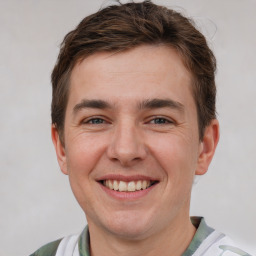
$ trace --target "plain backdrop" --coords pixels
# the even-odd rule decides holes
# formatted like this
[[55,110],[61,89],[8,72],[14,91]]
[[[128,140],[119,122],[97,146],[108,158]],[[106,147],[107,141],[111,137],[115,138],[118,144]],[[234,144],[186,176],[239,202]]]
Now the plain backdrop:
[[[98,10],[102,6],[103,0],[0,0],[0,7],[0,166],[0,256],[17,256],[28,255],[47,242],[82,230],[86,222],[84,215],[73,196],[67,178],[59,170],[50,137],[50,111],[51,93],[50,74],[57,57],[59,46],[65,34],[75,27],[82,18]],[[213,162],[208,172],[193,189],[191,215],[205,216],[208,224],[229,235],[251,254],[256,255],[256,74],[256,0],[156,0],[155,3],[167,5],[194,19],[199,29],[206,35],[210,45],[216,55],[218,62],[217,84],[218,90],[218,116],[221,127],[221,139]]]

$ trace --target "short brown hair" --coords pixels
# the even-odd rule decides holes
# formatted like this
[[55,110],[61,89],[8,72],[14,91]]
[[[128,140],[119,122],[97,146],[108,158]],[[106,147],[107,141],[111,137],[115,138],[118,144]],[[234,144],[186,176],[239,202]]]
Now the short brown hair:
[[162,6],[155,5],[150,1],[144,1],[140,3],[130,3],[122,4],[118,1],[115,1],[119,4],[107,7],[83,19],[77,27],[66,35],[62,43],[59,55],[55,66],[52,73],[52,103],[51,110],[52,122],[56,127],[61,137],[64,130],[65,113],[69,94],[69,81],[72,70],[77,62],[97,52],[118,52],[127,50],[144,44],[149,45],[154,45],[161,44],[169,46],[175,49],[181,57],[186,67],[191,73],[193,77],[193,95],[197,109],[199,132],[200,139],[203,138],[205,128],[216,115],[215,103],[216,95],[215,77],[216,63],[215,57],[209,48],[205,38],[195,27],[194,22],[175,11]]

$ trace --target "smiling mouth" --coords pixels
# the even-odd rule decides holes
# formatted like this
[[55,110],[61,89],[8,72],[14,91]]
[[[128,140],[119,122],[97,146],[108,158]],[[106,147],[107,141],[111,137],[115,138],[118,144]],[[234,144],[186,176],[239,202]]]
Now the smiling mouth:
[[142,180],[134,181],[128,181],[130,182],[115,180],[101,180],[100,183],[104,186],[111,190],[113,190],[121,192],[133,192],[147,189],[152,186],[153,186],[159,182],[157,181]]

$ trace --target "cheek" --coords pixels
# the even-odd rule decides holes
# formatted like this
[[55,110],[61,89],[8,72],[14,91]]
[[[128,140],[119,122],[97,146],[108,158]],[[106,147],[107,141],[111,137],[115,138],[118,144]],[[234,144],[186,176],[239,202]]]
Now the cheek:
[[94,200],[95,200],[95,196],[92,192],[95,185],[94,174],[95,176],[95,170],[104,150],[104,146],[101,140],[97,139],[97,137],[89,137],[84,135],[80,135],[70,140],[67,146],[68,149],[66,153],[67,159],[67,165],[69,176],[69,180],[72,191],[78,202],[84,211],[88,211],[88,205],[92,205]]
[[186,138],[186,139],[181,136],[178,136],[174,134],[167,134],[164,136],[159,136],[150,143],[151,147],[151,151],[154,156],[158,161],[161,166],[166,172],[167,174],[172,176],[175,175],[180,175],[186,173],[192,169],[196,166],[197,158],[196,149],[191,145],[195,145],[191,141],[191,139]]
[[89,175],[95,167],[99,159],[102,155],[105,149],[104,140],[103,140],[96,136],[87,136],[82,134],[70,140],[69,146],[68,144],[66,149],[68,149],[66,153],[67,157],[67,166],[69,173],[75,176],[84,176],[84,178],[89,178],[85,175]]

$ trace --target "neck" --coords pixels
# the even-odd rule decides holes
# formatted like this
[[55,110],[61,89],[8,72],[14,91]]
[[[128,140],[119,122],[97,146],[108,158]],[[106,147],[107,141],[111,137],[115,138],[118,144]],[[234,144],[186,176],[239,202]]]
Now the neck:
[[158,255],[165,256],[177,256],[181,255],[186,249],[189,245],[195,233],[196,229],[191,222],[189,216],[184,220],[175,222],[177,223],[158,232],[154,234],[142,239],[138,239],[134,240],[121,238],[109,233],[104,232],[99,228],[91,223],[88,222],[90,234],[90,238],[91,256],[126,256],[130,255],[137,256],[141,255],[148,256]]

